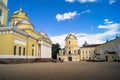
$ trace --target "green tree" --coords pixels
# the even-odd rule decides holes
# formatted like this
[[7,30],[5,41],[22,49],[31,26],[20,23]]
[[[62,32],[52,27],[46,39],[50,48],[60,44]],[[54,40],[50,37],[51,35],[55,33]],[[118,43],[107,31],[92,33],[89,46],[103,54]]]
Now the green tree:
[[59,44],[57,42],[56,44],[52,44],[52,57],[53,59],[57,59],[57,52],[58,54],[60,49],[61,49]]

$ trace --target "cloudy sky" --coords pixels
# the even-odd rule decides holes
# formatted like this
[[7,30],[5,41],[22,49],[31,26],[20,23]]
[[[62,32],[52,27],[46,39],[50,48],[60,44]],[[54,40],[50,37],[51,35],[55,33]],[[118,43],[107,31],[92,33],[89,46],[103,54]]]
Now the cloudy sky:
[[102,43],[106,41],[106,39],[110,40],[114,38],[115,38],[115,36],[120,34],[120,0],[8,0],[9,15],[8,18],[9,19],[13,12],[19,9],[22,4],[23,11],[27,13],[30,18],[31,21],[35,27],[35,30],[39,32],[40,31],[44,31],[48,34],[51,39],[53,43],[59,43],[63,49],[64,45],[65,46],[64,41],[66,36],[71,32],[77,37],[79,46],[80,46],[86,41],[90,44],[95,44]]

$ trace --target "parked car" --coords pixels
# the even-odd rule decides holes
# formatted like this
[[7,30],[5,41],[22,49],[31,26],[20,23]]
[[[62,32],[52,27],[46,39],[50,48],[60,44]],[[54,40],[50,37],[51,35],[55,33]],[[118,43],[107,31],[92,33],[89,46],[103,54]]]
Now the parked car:
[[90,59],[86,61],[91,62],[103,62],[106,61],[100,58],[88,58]]

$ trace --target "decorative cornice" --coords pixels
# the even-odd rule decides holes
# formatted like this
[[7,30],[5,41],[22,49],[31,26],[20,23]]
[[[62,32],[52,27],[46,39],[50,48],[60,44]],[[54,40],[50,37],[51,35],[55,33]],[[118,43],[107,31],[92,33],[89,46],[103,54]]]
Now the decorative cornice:
[[30,35],[22,30],[15,27],[0,27],[0,31],[8,31],[13,30],[11,31],[16,32],[23,35],[27,37],[29,37],[36,40],[38,39],[34,37],[35,36]]

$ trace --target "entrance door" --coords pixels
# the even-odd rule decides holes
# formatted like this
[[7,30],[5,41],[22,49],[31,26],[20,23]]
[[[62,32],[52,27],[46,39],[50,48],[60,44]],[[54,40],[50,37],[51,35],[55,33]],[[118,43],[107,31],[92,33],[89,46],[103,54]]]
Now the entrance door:
[[108,61],[108,56],[105,56],[105,60]]
[[68,61],[72,61],[72,57],[68,57]]

